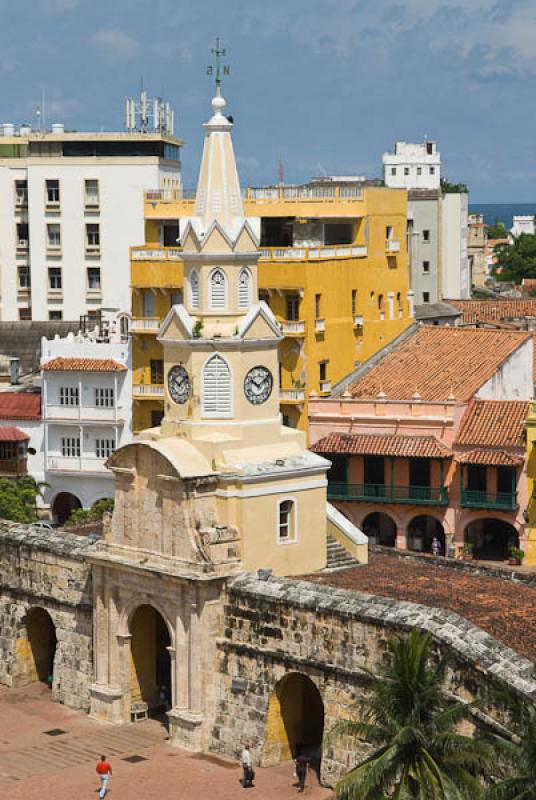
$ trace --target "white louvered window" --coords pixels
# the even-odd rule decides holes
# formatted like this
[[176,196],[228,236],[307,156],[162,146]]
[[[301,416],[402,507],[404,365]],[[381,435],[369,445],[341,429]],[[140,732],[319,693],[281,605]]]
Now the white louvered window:
[[190,304],[192,309],[198,309],[200,302],[199,275],[195,269],[190,272],[189,284],[190,282]]
[[225,273],[220,269],[215,269],[210,276],[210,308],[216,310],[225,310],[227,303],[227,284]]
[[203,416],[215,418],[232,416],[232,390],[231,371],[227,362],[220,355],[216,354],[205,363],[203,370],[202,383],[203,396],[202,401]]
[[238,304],[240,309],[248,309],[251,302],[251,286],[252,280],[250,271],[246,268],[241,270],[239,275],[238,298]]

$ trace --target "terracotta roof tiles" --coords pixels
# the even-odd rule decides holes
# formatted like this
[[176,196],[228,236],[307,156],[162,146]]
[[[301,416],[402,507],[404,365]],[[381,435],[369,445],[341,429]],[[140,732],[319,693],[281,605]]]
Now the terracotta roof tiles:
[[39,420],[41,417],[41,395],[37,393],[7,392],[0,392],[0,419],[21,420]]
[[468,451],[458,452],[455,456],[455,462],[463,464],[476,464],[490,466],[521,466],[524,462],[524,458],[520,455],[514,455],[503,450],[483,449],[473,449]]
[[446,459],[452,456],[451,451],[433,436],[416,436],[396,435],[332,433],[313,444],[311,449],[317,453],[334,454],[376,455],[398,457],[421,457]]
[[5,442],[11,442],[28,441],[30,438],[30,436],[18,428],[14,426],[9,426],[1,427],[0,425],[0,441]]
[[479,301],[475,300],[448,300],[447,302],[457,308],[463,313],[463,323],[475,323],[479,321],[504,321],[528,317],[536,316],[536,298],[525,298],[523,299],[496,299]]
[[529,408],[529,402],[523,401],[474,400],[466,411],[456,438],[456,445],[468,446],[475,445],[489,447],[503,447],[525,448],[525,422]]
[[358,399],[375,399],[380,395],[393,400],[411,400],[416,394],[424,401],[445,401],[454,398],[459,401],[468,401],[492,377],[507,358],[532,337],[526,332],[431,326],[420,326],[416,332],[384,357],[349,388],[351,395]]
[[112,359],[73,358],[67,358],[57,357],[41,364],[42,370],[69,371],[103,372],[126,371],[127,367],[119,362]]

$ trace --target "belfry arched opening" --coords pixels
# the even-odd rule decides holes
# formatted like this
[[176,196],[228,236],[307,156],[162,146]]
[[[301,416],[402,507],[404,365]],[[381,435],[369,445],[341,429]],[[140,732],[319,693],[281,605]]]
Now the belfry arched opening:
[[131,645],[131,704],[142,702],[147,704],[150,713],[164,712],[170,708],[172,692],[170,655],[168,649],[171,643],[167,625],[161,614],[150,605],[141,605],[135,611],[130,621]]
[[319,691],[313,681],[306,675],[299,673],[289,673],[277,683],[269,701],[264,752],[264,759],[266,763],[274,764],[289,760],[302,753],[308,755],[312,767],[316,769],[320,767],[322,742],[324,726],[324,705]]

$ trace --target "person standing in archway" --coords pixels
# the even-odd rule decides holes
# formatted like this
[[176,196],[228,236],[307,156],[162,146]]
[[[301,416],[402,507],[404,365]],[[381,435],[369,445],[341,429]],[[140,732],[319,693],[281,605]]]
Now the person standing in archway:
[[252,767],[252,762],[251,755],[249,749],[249,745],[245,744],[243,748],[241,756],[241,760],[243,771],[243,783],[242,781],[243,788],[248,788],[253,786],[253,779],[254,773]]
[[305,782],[307,774],[307,769],[309,761],[308,757],[304,753],[297,755],[296,762],[296,773],[298,780],[298,791],[303,793],[305,786]]
[[100,780],[99,798],[102,800],[107,795],[109,780],[112,774],[112,768],[107,760],[105,755],[101,755],[100,761],[97,763],[96,770]]

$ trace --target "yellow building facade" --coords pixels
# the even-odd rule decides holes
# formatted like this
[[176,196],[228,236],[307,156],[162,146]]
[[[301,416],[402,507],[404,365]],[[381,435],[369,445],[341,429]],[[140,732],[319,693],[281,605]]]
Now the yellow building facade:
[[[404,331],[413,321],[413,294],[409,288],[409,273],[406,243],[407,191],[355,184],[339,185],[320,181],[301,186],[279,186],[245,190],[244,209],[246,217],[257,221],[261,245],[258,272],[259,293],[279,322],[283,336],[279,349],[280,367],[280,407],[285,423],[306,432],[309,396],[327,396],[334,385]],[[155,337],[161,323],[173,303],[181,302],[183,285],[183,252],[173,245],[182,229],[180,222],[193,214],[193,202],[163,191],[147,193],[145,200],[146,245],[131,249],[133,359],[134,431],[139,431],[158,423],[163,411],[162,349]]]
[[523,563],[527,566],[536,566],[536,500],[535,496],[536,476],[536,402],[532,401],[529,407],[529,411],[526,428],[527,434],[527,465],[528,497],[527,510],[528,516],[527,539],[527,547]]

